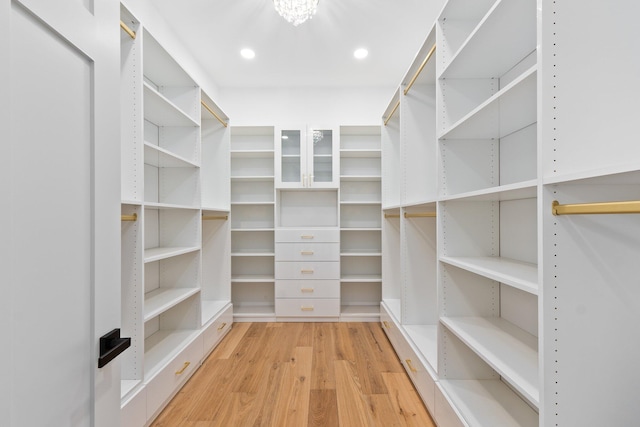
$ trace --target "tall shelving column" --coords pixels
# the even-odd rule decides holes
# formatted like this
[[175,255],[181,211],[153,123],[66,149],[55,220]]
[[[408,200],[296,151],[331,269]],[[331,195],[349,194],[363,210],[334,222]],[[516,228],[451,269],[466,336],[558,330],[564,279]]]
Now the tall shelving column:
[[474,2],[452,0],[447,3],[438,21],[438,113],[440,164],[438,223],[440,325],[438,365],[439,385],[447,397],[469,425],[537,426],[540,403],[538,334],[537,159],[537,10],[535,0],[485,0]]
[[402,286],[401,288],[400,229],[401,181],[402,174],[400,120],[400,92],[396,91],[383,115],[383,124],[381,128],[382,172],[383,179],[382,184],[382,209],[383,215],[381,231],[382,235],[382,251],[384,255],[382,261],[382,307],[400,323],[402,317],[401,312]]
[[275,228],[274,149],[274,127],[231,127],[231,214],[232,300],[234,307],[234,320],[239,321],[275,321],[275,239],[274,232]]
[[[201,91],[201,144],[202,160],[201,171],[202,193],[202,263],[201,322],[203,328],[224,310],[229,310],[231,301],[231,240],[229,216],[230,212],[230,136],[229,119],[206,93]],[[230,326],[230,322],[225,322],[225,326]]]
[[379,317],[379,305],[382,298],[381,287],[382,278],[381,269],[382,244],[381,239],[381,163],[380,126],[340,126],[340,199],[341,315],[341,320],[352,321],[377,321]]
[[543,184],[541,205],[542,229],[540,240],[543,254],[544,289],[541,313],[543,317],[544,368],[542,375],[545,387],[540,426],[601,425],[624,426],[637,424],[640,412],[637,402],[640,378],[637,362],[640,358],[638,326],[640,322],[640,295],[638,259],[640,240],[640,219],[638,214],[615,214],[616,206],[604,206],[599,215],[585,214],[552,215],[552,201],[562,204],[588,204],[581,209],[595,209],[590,204],[608,202],[636,202],[636,213],[640,199],[640,145],[636,139],[637,121],[640,111],[637,96],[640,91],[640,58],[625,52],[637,52],[636,28],[640,5],[636,2],[594,3],[587,7],[580,1],[546,1],[542,2],[540,99],[542,116],[541,121],[540,154]]
[[142,207],[144,192],[144,171],[142,97],[142,38],[136,36],[142,26],[129,11],[121,6],[121,20],[133,33],[121,32],[121,197],[122,228],[121,233],[121,314],[122,318],[121,331],[123,336],[131,337],[131,347],[121,355],[121,399],[126,399],[132,391],[141,385],[144,378],[144,336],[142,302],[144,297],[143,278],[144,265],[142,250],[144,244],[143,227],[143,211]]

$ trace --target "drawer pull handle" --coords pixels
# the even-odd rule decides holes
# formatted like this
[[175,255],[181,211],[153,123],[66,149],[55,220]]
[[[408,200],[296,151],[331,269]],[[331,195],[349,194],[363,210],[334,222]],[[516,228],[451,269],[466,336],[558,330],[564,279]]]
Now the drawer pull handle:
[[412,363],[411,359],[407,359],[405,360],[409,368],[412,373],[417,373],[417,371],[412,364]]
[[304,311],[314,311],[314,307],[312,306],[301,306],[301,310]]
[[301,235],[301,239],[314,239],[314,235]]
[[314,251],[307,251],[303,250],[302,252],[301,250],[301,255],[313,255],[314,253]]
[[216,329],[219,331],[220,331],[226,327],[227,323],[225,322],[223,323],[221,323],[223,324]]
[[301,288],[301,292],[306,293],[312,293],[314,292],[314,288]]
[[388,321],[383,321],[384,326],[388,329],[390,329],[390,325]]
[[190,362],[188,361],[186,362],[185,362],[183,366],[180,370],[175,372],[176,375],[180,375],[184,373],[184,372],[190,364]]
[[313,274],[314,272],[314,270],[312,269],[302,269],[301,272],[303,274]]

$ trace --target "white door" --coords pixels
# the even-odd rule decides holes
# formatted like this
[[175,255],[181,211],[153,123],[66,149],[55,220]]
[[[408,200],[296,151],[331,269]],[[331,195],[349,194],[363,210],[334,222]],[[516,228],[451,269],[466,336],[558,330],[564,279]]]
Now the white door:
[[0,128],[4,131],[0,147],[0,318],[3,334],[0,355],[0,425],[11,427],[36,426],[118,426],[120,417],[120,367],[117,359],[101,369],[97,368],[99,337],[120,325],[119,124],[119,3],[115,1],[77,0],[0,0],[0,77],[4,83],[0,89]]

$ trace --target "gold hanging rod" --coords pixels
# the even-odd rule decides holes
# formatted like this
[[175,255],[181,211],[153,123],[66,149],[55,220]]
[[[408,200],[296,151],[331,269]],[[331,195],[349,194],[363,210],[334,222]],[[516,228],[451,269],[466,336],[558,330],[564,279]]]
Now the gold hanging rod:
[[560,205],[558,201],[552,201],[552,211],[553,215],[565,215],[588,214],[636,214],[640,213],[640,201],[605,202],[597,203],[571,204]]
[[398,214],[385,214],[384,217],[387,218],[400,218],[400,215]]
[[432,212],[414,213],[405,212],[404,215],[405,218],[432,218],[437,217],[436,212]]
[[135,213],[131,215],[121,215],[121,221],[137,221],[137,213]]
[[407,95],[409,91],[428,62],[435,51],[436,49],[436,45],[434,44],[428,53],[421,65],[412,78],[410,82],[407,86],[404,91],[404,95]]
[[133,39],[137,38],[136,37],[136,33],[129,27],[127,25],[124,21],[120,20],[120,27]]
[[400,104],[400,101],[398,100],[389,115],[384,122],[384,124],[386,127],[388,123],[398,108]]
[[202,218],[202,220],[228,220],[228,215],[216,216],[211,216],[203,215]]
[[210,112],[224,127],[228,127],[228,123],[226,122],[220,117],[215,112],[212,108],[208,106],[205,102],[201,100],[201,102],[202,106]]

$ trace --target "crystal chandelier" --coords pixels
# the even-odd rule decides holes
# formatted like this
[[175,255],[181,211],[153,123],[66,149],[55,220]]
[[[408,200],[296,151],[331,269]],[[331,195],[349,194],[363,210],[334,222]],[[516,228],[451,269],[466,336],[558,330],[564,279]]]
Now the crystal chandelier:
[[316,12],[319,0],[273,0],[275,9],[280,15],[295,26],[297,26],[309,19],[311,19]]

